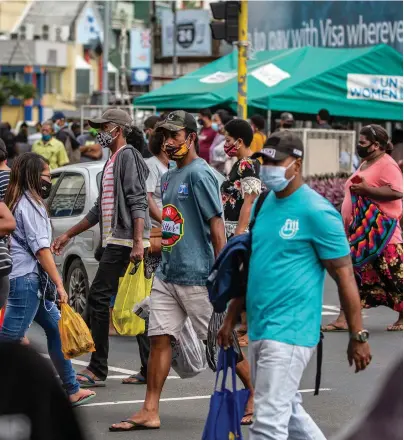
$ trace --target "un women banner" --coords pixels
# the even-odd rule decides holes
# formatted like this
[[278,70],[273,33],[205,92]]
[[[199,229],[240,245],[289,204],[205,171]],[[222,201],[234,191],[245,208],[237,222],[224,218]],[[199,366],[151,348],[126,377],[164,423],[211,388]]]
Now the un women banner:
[[391,46],[403,54],[403,3],[398,1],[252,1],[249,4],[249,29],[250,39],[255,51],[286,49],[306,46],[340,48],[345,47],[363,47],[384,44]]

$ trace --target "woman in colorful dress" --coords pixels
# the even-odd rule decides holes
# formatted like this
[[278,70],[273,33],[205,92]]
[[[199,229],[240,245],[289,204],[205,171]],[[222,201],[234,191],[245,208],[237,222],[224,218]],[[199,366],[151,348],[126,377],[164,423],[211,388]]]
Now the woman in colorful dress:
[[[357,149],[358,156],[362,159],[362,164],[346,183],[344,201],[342,207],[342,215],[354,257],[355,274],[358,284],[363,308],[371,308],[383,305],[390,308],[398,313],[398,319],[391,325],[387,327],[387,331],[403,331],[403,242],[400,221],[402,213],[403,178],[400,168],[390,155],[393,148],[386,131],[379,125],[372,124],[362,128]],[[360,225],[360,207],[365,207],[368,211],[373,210],[373,217],[379,212],[378,226],[373,229],[365,254],[362,246],[359,253],[354,253],[355,245],[354,237],[364,232],[354,225]],[[339,317],[333,322],[324,327],[323,331],[343,331],[348,329],[342,308]],[[370,232],[371,219],[366,224]],[[362,263],[357,259],[367,257]],[[384,223],[380,226],[382,219]]]

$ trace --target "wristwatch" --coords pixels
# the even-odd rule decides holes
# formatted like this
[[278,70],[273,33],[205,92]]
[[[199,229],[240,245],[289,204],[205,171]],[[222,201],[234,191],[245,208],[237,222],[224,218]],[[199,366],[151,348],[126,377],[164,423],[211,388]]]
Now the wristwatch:
[[364,343],[368,341],[369,337],[369,331],[364,329],[360,331],[355,333],[351,333],[350,336],[351,339],[356,341],[359,342]]

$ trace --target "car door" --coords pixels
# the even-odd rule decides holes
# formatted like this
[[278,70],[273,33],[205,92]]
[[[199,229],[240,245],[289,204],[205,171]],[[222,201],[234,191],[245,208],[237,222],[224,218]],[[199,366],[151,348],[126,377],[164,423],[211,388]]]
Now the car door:
[[[49,213],[51,220],[53,235],[53,239],[61,235],[83,219],[88,209],[87,195],[89,186],[88,182],[89,178],[88,172],[85,168],[80,170],[63,172],[59,175],[52,175],[52,179],[56,179],[56,187],[51,195],[49,203]],[[91,255],[94,251],[94,232],[89,230],[76,237],[69,243],[61,256],[55,256],[55,261],[59,271],[62,275],[66,258],[73,254],[83,260],[87,255]]]

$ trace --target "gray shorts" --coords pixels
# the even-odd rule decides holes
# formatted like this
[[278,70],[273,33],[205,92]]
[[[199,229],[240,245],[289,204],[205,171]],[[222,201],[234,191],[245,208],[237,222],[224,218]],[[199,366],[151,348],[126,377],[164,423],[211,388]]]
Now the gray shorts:
[[184,325],[186,318],[189,317],[196,333],[200,340],[207,340],[208,326],[212,315],[213,309],[208,296],[208,289],[204,286],[194,286],[180,285],[164,282],[155,276],[150,298],[150,312],[148,336],[170,335],[177,340]]

